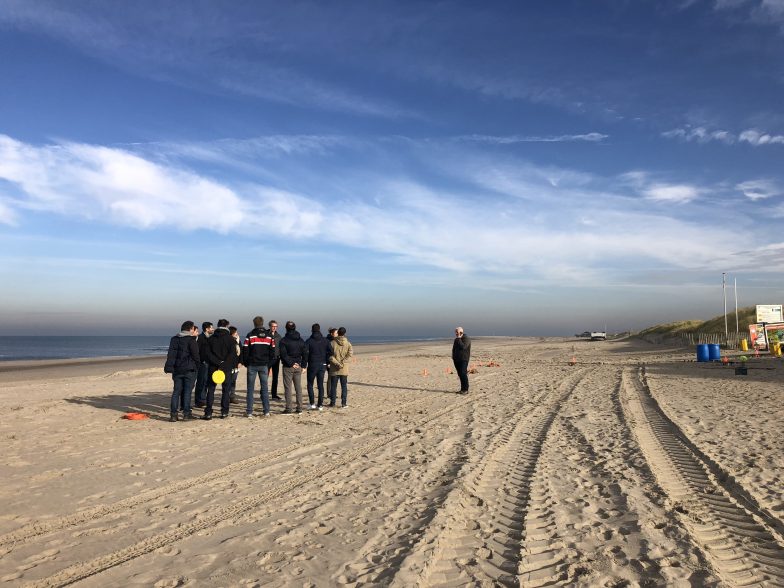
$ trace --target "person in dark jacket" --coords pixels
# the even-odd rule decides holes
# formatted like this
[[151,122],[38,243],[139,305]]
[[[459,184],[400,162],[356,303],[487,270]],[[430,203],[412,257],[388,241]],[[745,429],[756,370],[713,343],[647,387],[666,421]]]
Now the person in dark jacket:
[[[310,406],[311,410],[316,409],[323,410],[324,392],[324,377],[328,363],[328,359],[331,354],[331,348],[330,341],[322,335],[319,324],[312,324],[312,335],[305,342],[308,351],[307,382],[307,388]],[[318,391],[318,403],[316,404],[314,396],[314,380],[316,380]]]
[[452,352],[452,357],[454,365],[460,380],[461,386],[460,393],[465,394],[469,393],[468,368],[471,351],[471,342],[469,337],[465,335],[462,327],[455,328],[455,337]]
[[196,377],[198,367],[201,362],[196,338],[199,330],[192,321],[187,321],[182,324],[180,333],[171,338],[163,372],[172,374],[173,384],[173,389],[170,406],[170,422],[178,422],[178,406],[182,403],[183,419],[192,419],[191,396]]
[[197,342],[201,360],[198,367],[198,371],[196,380],[195,395],[195,406],[202,409],[205,405],[206,390],[208,371],[209,371],[208,364],[206,360],[206,351],[207,341],[214,331],[214,325],[210,322],[206,321],[202,323],[202,332],[198,335]]
[[278,323],[274,320],[270,320],[268,324],[270,336],[273,340],[274,354],[274,358],[270,366],[272,376],[272,380],[270,388],[271,394],[271,398],[274,400],[279,400],[280,398],[277,392],[278,388],[280,361],[280,357],[279,344],[282,338],[282,337],[278,331]]
[[263,317],[257,316],[253,319],[254,329],[246,335],[242,348],[242,364],[246,366],[247,374],[246,416],[253,417],[254,392],[256,376],[260,379],[260,392],[264,416],[270,416],[268,381],[268,370],[275,357],[274,341],[269,332],[264,327]]
[[233,369],[238,365],[239,359],[237,352],[237,343],[229,331],[229,321],[225,319],[219,319],[217,328],[208,341],[206,352],[206,358],[209,365],[205,412],[202,419],[211,421],[216,385],[212,375],[218,371],[223,372],[223,376],[221,400],[221,418],[229,417],[229,410],[231,387],[230,377]]
[[[287,321],[286,326],[286,334],[280,341],[279,346],[280,358],[283,368],[284,397],[286,406],[284,414],[298,413],[302,412],[302,400],[301,377],[303,368],[307,368],[308,362],[308,349],[298,332],[294,321]],[[296,411],[292,405],[292,384],[296,395]]]

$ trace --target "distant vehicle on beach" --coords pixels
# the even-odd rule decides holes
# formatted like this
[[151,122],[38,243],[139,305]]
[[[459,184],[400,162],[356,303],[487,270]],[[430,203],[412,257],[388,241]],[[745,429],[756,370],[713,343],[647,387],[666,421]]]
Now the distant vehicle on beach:
[[605,340],[607,339],[607,335],[606,331],[597,331],[593,332],[590,332],[590,338],[592,341]]

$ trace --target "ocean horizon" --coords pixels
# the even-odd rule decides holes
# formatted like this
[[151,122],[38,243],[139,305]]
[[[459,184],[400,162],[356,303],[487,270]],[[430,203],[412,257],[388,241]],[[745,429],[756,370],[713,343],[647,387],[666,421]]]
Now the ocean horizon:
[[[0,336],[0,361],[91,358],[102,357],[132,357],[164,355],[167,351],[171,335],[153,336],[66,336],[24,335],[22,336]],[[351,343],[361,345],[429,341],[449,338],[444,336],[434,337],[413,337],[374,335],[349,336]]]

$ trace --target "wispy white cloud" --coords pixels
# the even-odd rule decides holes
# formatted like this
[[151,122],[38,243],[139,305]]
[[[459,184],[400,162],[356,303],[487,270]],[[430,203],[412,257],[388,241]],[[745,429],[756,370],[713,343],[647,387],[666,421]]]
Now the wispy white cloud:
[[758,146],[776,144],[784,144],[784,135],[774,135],[754,129],[749,129],[740,133],[739,137],[739,141],[748,143],[754,146]]
[[696,199],[700,193],[699,189],[691,185],[655,184],[643,191],[645,197],[651,200],[662,202],[674,203],[676,204],[690,202]]
[[[701,194],[701,187],[655,180],[645,171],[632,172],[623,178],[603,178],[577,171],[492,159],[452,150],[433,154],[433,144],[419,146],[424,164],[450,177],[455,188],[447,190],[380,170],[362,175],[342,169],[309,171],[304,157],[301,172],[314,174],[329,191],[315,194],[298,189],[252,183],[232,185],[183,168],[153,161],[123,149],[72,143],[33,146],[0,134],[0,178],[12,183],[22,195],[17,211],[39,210],[140,229],[210,230],[263,238],[286,237],[291,248],[316,243],[384,254],[411,264],[457,272],[509,275],[524,271],[536,278],[575,286],[577,277],[592,281],[608,267],[647,262],[676,267],[711,267],[721,246],[740,240],[734,229],[706,222],[692,223],[676,217],[664,204],[687,204]],[[623,195],[624,186],[632,186],[644,199]]]
[[754,201],[766,199],[784,194],[784,189],[773,180],[769,179],[757,179],[740,183],[736,185],[736,189],[742,192],[748,198]]
[[608,138],[608,135],[597,132],[589,132],[591,133],[563,135],[544,136],[510,135],[504,136],[482,135],[475,134],[457,137],[457,140],[471,142],[495,144],[533,143],[542,142],[542,143],[559,142],[601,142]]
[[771,134],[766,132],[755,129],[747,129],[737,134],[724,130],[711,130],[701,127],[693,127],[677,128],[661,133],[664,138],[676,139],[688,142],[706,143],[711,142],[720,142],[725,144],[746,143],[756,147],[765,145],[784,144],[784,135]]
[[689,142],[694,141],[700,143],[706,143],[712,141],[719,141],[730,145],[736,141],[736,136],[726,130],[718,130],[710,131],[703,127],[691,127],[689,128],[679,128],[664,132],[662,136],[668,138],[678,139]]

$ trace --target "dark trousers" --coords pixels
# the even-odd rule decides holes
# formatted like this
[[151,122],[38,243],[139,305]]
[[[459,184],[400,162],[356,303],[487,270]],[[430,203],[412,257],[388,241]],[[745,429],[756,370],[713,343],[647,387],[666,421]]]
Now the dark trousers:
[[461,385],[461,391],[469,391],[468,370],[468,360],[453,360],[455,367],[457,373],[459,377]]
[[332,375],[330,378],[329,392],[330,396],[330,406],[336,406],[336,398],[338,382],[340,382],[341,388],[341,406],[347,406],[348,389],[347,388],[347,375]]
[[170,412],[172,415],[177,414],[180,404],[184,414],[191,414],[191,396],[196,376],[196,370],[178,374],[172,374],[173,384],[173,391],[170,406]]
[[281,363],[279,359],[278,360],[274,360],[270,367],[272,374],[272,379],[270,387],[271,398],[278,398],[278,394],[277,392],[279,373]]
[[195,389],[195,402],[198,404],[203,404],[205,400],[207,380],[209,369],[207,362],[201,362],[198,367]]
[[324,394],[324,378],[326,366],[322,364],[314,367],[309,365],[307,369],[307,388],[310,406],[316,404],[314,397],[314,379],[317,383],[318,395],[318,401],[317,406],[323,406]]
[[[211,415],[213,411],[214,398],[216,387],[216,385],[212,379],[212,374],[218,369],[210,366],[208,378],[206,398],[205,415]],[[230,371],[222,383],[221,400],[221,414],[225,415],[229,414],[231,387]]]

